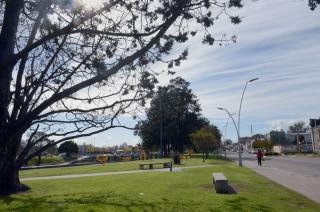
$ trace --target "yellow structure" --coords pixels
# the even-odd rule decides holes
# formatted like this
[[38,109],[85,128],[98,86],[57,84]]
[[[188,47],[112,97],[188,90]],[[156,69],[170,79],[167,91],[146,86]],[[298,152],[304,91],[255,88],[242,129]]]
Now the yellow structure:
[[121,160],[125,162],[126,162],[131,160],[131,157],[127,156],[129,157],[122,157]]
[[140,158],[138,159],[143,160],[145,159],[145,152],[143,150],[140,154]]
[[98,157],[97,155],[96,161],[102,163],[106,163],[108,159],[108,156],[104,155],[99,155]]

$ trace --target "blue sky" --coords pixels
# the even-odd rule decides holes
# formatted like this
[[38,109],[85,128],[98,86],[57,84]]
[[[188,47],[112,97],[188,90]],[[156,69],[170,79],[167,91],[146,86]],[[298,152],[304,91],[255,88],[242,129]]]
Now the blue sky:
[[[248,0],[244,2],[244,8],[235,12],[243,18],[243,22],[239,25],[231,25],[229,19],[222,19],[215,23],[215,29],[214,33],[218,36],[225,32],[228,36],[237,35],[237,44],[232,44],[225,46],[200,46],[201,40],[196,37],[186,44],[190,51],[189,58],[177,70],[176,76],[181,76],[191,83],[191,88],[198,97],[205,116],[223,131],[228,116],[222,111],[215,109],[219,107],[225,107],[231,112],[237,112],[239,105],[242,90],[247,80],[257,77],[261,78],[249,85],[244,98],[241,116],[241,136],[251,135],[250,126],[253,125],[253,133],[266,133],[271,130],[278,129],[286,129],[288,125],[300,120],[308,122],[308,118],[320,117],[320,20],[320,7],[312,12],[307,6],[307,1],[299,0],[264,0],[254,1]],[[78,143],[86,142],[98,146],[105,146],[118,145],[122,143],[135,144],[141,140],[133,135],[132,131],[121,129],[115,129],[91,137],[78,139]],[[235,139],[236,134],[233,126],[229,123],[226,137]],[[164,74],[160,76],[160,84],[167,84],[170,78]],[[124,122],[133,127],[135,123],[131,118],[123,117]],[[159,64],[155,69],[161,70],[163,65]]]

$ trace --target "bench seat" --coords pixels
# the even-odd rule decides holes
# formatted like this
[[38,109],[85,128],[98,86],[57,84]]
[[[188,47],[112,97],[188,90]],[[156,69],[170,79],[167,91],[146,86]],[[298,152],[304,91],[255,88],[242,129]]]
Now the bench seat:
[[163,168],[170,168],[171,166],[171,162],[152,162],[148,163],[143,163],[139,164],[139,168],[142,170],[144,170],[144,166],[149,166],[149,169],[153,169],[154,167],[154,165],[161,164],[163,164]]
[[213,181],[213,183],[215,187],[215,189],[217,193],[228,193],[228,181],[226,177],[225,178],[224,174],[219,172],[220,173],[212,173]]

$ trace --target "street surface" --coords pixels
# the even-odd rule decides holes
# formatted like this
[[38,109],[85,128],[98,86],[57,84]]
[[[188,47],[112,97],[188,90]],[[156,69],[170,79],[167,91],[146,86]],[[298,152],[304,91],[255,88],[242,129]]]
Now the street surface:
[[[302,156],[281,156],[265,157],[260,168],[257,163],[256,156],[252,154],[243,153],[243,165],[272,180],[282,185],[298,192],[320,203],[320,157]],[[228,152],[227,157],[233,160],[238,164],[238,153]]]

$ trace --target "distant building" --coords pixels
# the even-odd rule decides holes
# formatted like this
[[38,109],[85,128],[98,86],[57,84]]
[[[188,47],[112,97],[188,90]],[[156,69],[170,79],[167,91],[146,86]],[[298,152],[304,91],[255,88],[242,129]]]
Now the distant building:
[[256,134],[252,136],[251,139],[257,140],[261,141],[266,139],[265,135],[261,134]]
[[87,152],[86,153],[86,149],[85,145],[78,145],[79,154],[81,155],[85,155]]
[[251,137],[241,137],[240,136],[239,141],[240,139],[241,149],[247,151],[248,149],[248,145],[250,142]]
[[312,136],[312,140],[314,143],[315,152],[318,152],[320,155],[320,119],[310,119],[310,124]]
[[269,141],[273,144],[273,151],[277,153],[287,153],[292,152],[290,153],[299,152],[312,152],[312,137],[311,132],[303,133],[287,133],[282,130],[283,131],[271,131],[268,135],[267,137]]
[[287,142],[285,138],[285,133],[282,129],[281,131],[272,131],[267,135],[267,139],[274,145],[287,145],[289,144],[285,142]]

